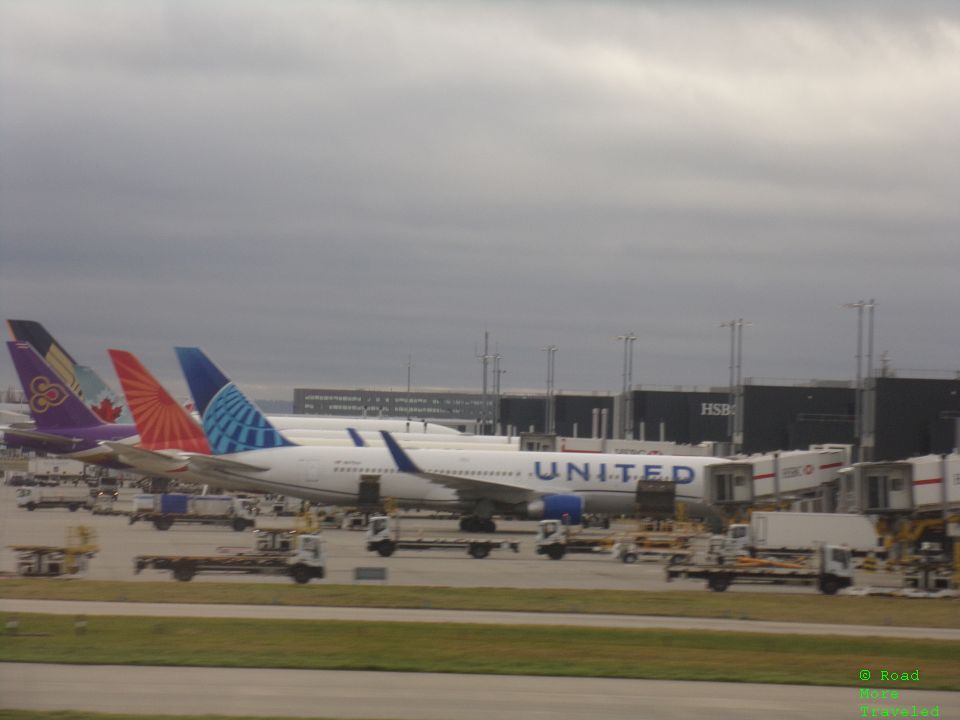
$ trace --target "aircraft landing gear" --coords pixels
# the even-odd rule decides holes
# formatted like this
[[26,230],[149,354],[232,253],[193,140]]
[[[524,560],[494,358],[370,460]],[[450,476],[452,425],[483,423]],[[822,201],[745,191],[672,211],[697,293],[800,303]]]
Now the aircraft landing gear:
[[492,533],[496,532],[496,523],[490,518],[483,518],[473,515],[469,516],[460,517],[459,526],[461,531],[471,533]]

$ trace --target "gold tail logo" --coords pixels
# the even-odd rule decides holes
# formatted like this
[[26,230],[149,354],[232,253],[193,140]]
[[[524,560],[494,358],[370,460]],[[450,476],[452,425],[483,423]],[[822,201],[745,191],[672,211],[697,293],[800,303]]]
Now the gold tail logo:
[[63,386],[55,383],[51,383],[49,379],[42,376],[38,376],[33,379],[30,385],[31,396],[30,394],[29,404],[33,412],[41,414],[54,407],[61,405],[67,398],[67,393]]

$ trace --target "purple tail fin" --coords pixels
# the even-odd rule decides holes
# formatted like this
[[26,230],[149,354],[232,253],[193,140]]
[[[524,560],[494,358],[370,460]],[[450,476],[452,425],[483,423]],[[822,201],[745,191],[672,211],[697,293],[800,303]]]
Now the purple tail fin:
[[90,427],[102,424],[100,420],[69,388],[65,387],[51,367],[46,363],[28,343],[20,342],[6,342],[30,407],[32,416],[38,428],[51,428]]

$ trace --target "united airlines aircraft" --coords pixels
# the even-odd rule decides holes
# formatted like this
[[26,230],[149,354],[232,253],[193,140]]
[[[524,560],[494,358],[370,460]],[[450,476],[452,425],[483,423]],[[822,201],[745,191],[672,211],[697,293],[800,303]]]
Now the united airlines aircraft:
[[452,510],[464,513],[463,530],[494,531],[493,514],[505,514],[533,519],[554,518],[579,523],[584,514],[628,514],[634,511],[638,484],[662,479],[675,483],[677,499],[696,506],[703,502],[704,467],[724,460],[719,458],[596,454],[581,460],[564,453],[425,449],[406,451],[384,431],[385,448],[362,447],[344,448],[298,446],[279,432],[245,395],[197,348],[175,349],[200,415],[212,455],[189,454],[189,469],[213,475],[237,487],[302,498],[321,503],[349,506],[378,503],[381,498],[390,498],[401,506]]

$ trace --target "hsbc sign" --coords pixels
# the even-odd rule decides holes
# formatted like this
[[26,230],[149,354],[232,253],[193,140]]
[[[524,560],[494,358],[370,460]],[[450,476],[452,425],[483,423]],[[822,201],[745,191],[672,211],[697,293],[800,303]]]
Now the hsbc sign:
[[701,403],[701,416],[730,416],[732,413],[732,405],[728,403]]

